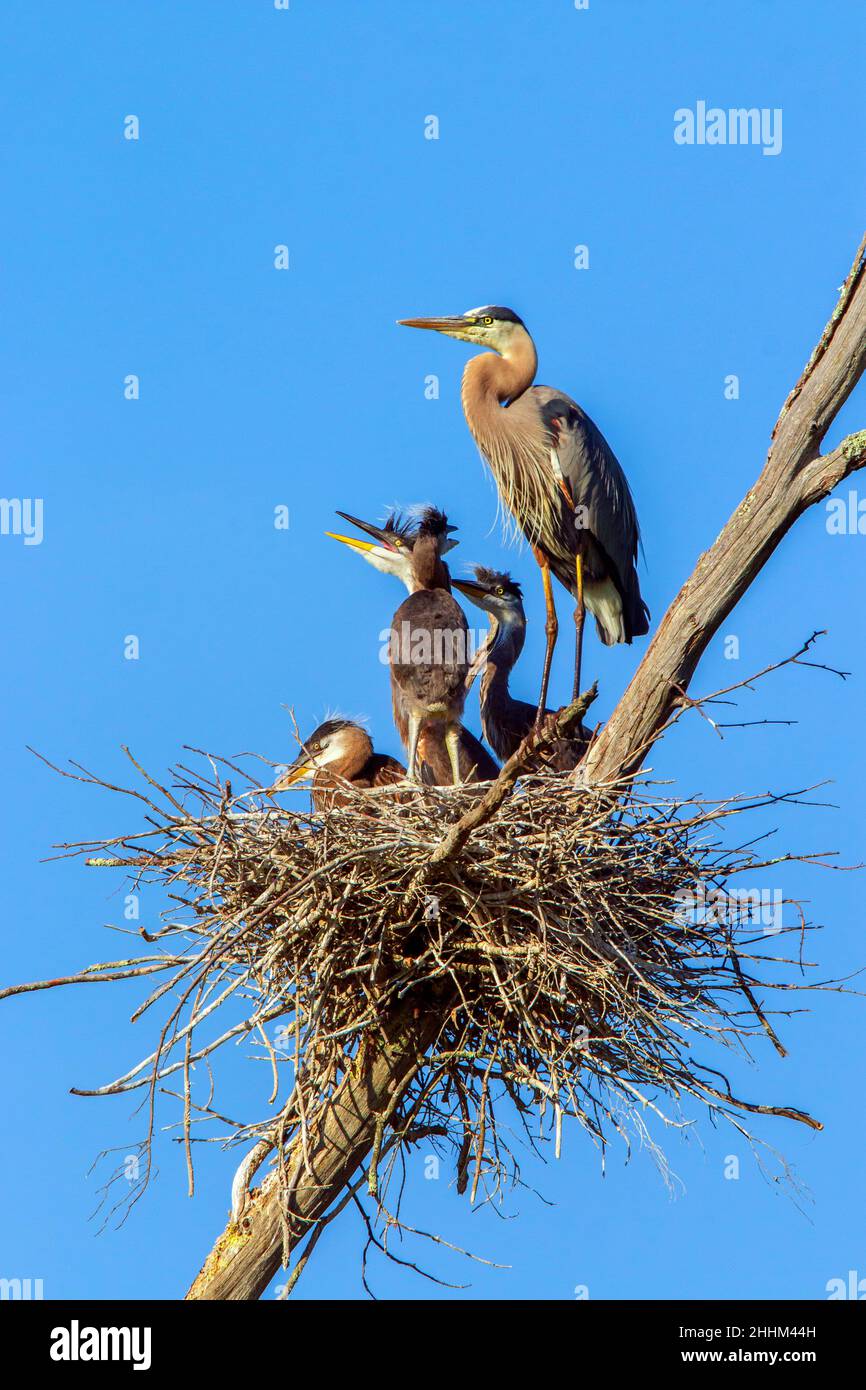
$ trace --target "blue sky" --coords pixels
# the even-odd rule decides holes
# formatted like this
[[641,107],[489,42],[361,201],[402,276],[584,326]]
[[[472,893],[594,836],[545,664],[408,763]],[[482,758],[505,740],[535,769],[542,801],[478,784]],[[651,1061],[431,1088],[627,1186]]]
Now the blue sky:
[[[0,535],[6,692],[0,742],[8,813],[1,842],[5,980],[44,978],[119,953],[120,887],[73,861],[42,862],[53,844],[132,828],[125,804],[49,773],[24,747],[126,779],[121,743],[158,773],[189,743],[231,755],[252,748],[276,760],[291,755],[288,705],[307,728],[332,708],[368,715],[382,751],[398,752],[376,640],[400,595],[324,537],[337,507],[372,518],[393,502],[437,501],[461,528],[453,563],[501,563],[526,584],[531,630],[514,689],[533,698],[543,644],[539,585],[530,554],[501,548],[492,493],[458,405],[463,346],[394,327],[395,318],[503,302],[523,314],[539,345],[539,378],[573,394],[600,425],[628,471],[645,536],[644,591],[656,621],[759,470],[776,416],[829,314],[863,224],[862,7],[769,0],[710,6],[611,0],[408,5],[389,0],[227,4],[5,5],[2,52],[4,497],[44,499],[43,543]],[[647,1153],[600,1155],[574,1130],[559,1163],[526,1162],[523,1177],[551,1203],[517,1192],[504,1213],[470,1212],[447,1179],[424,1181],[422,1153],[410,1173],[410,1219],[509,1268],[470,1267],[438,1250],[425,1252],[429,1269],[471,1287],[462,1297],[569,1299],[580,1284],[594,1297],[822,1297],[828,1279],[865,1272],[861,1002],[826,993],[783,1028],[788,1061],[765,1048],[731,1074],[747,1096],[812,1109],[826,1124],[819,1136],[778,1120],[756,1131],[786,1154],[812,1196],[800,1207],[763,1179],[738,1136],[701,1122],[688,1142],[670,1134],[665,1147],[684,1188],[671,1200]],[[129,1101],[73,1099],[68,1087],[101,1085],[148,1051],[149,1036],[128,1021],[141,992],[132,986],[38,994],[0,1007],[6,1208],[0,1245],[0,1276],[43,1278],[46,1296],[178,1296],[222,1227],[236,1154],[206,1153],[195,1200],[187,1200],[181,1151],[161,1141],[159,1179],[122,1229],[96,1236],[94,1156],[110,1146],[127,1153],[142,1129]],[[819,659],[853,672],[850,680],[789,668],[744,699],[741,718],[800,718],[800,725],[735,730],[721,743],[699,718],[684,722],[656,753],[652,767],[690,793],[786,790],[831,779],[830,808],[780,812],[760,821],[787,849],[837,849],[844,864],[863,859],[864,535],[829,536],[821,508],[802,519],[710,648],[695,687],[711,691],[792,652],[814,629],[829,628]],[[824,979],[863,967],[862,877],[795,867],[761,885],[803,898],[826,931],[810,943]],[[783,111],[783,149],[676,145],[673,112],[698,103]],[[324,1235],[298,1297],[358,1297],[362,1231],[348,1212]],[[583,670],[600,678],[599,718],[613,707],[644,647],[604,649],[589,635]],[[380,1296],[434,1297],[449,1293],[384,1265],[372,1277]],[[253,1063],[228,1077],[233,1096],[261,1104],[267,1085]],[[862,386],[838,420],[829,442],[866,423]],[[561,642],[553,693],[568,695],[570,642]],[[152,926],[162,903],[143,897],[142,920]],[[739,661],[724,659],[723,636],[739,638]],[[724,1179],[726,1155],[741,1158],[740,1179]],[[139,116],[140,139],[123,139],[126,116]],[[127,375],[140,377],[140,399],[123,398]],[[273,268],[278,244],[289,246],[290,269]],[[127,635],[139,637],[140,659],[123,658]],[[574,269],[575,246],[589,247],[589,269]],[[439,399],[424,399],[427,375],[439,376]],[[288,531],[272,524],[279,505],[290,508]],[[438,117],[439,139],[424,139],[428,116]]]

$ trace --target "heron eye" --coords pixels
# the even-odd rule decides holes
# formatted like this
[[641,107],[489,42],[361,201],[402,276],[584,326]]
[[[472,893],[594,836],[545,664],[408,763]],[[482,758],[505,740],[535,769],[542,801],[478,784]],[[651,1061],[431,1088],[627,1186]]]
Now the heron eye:
[[486,326],[490,326],[494,323],[494,319],[490,316],[485,316],[482,323]]
[[500,585],[496,590],[496,594],[499,596],[504,596],[504,588]]

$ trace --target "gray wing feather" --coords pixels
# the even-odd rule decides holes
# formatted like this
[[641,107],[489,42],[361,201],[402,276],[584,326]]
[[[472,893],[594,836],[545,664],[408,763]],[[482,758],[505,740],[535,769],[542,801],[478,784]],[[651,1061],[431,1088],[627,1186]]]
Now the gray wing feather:
[[[561,471],[577,507],[584,507],[588,529],[614,568],[620,591],[631,612],[631,625],[636,633],[647,631],[645,607],[641,598],[635,567],[640,541],[640,533],[634,501],[623,469],[600,430],[576,402],[566,395],[548,386],[533,387],[533,394],[558,456]],[[574,592],[575,583],[573,575],[567,570],[556,576]]]

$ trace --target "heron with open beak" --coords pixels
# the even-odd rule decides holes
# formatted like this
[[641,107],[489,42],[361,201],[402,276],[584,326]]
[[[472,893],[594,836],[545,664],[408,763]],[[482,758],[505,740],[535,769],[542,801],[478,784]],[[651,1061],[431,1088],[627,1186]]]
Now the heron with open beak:
[[422,519],[412,550],[413,589],[394,614],[390,631],[389,654],[393,706],[408,720],[408,775],[414,778],[419,771],[417,756],[419,737],[423,727],[441,729],[455,785],[461,782],[459,754],[462,719],[470,661],[468,625],[464,613],[451,594],[450,574],[441,554],[442,533],[447,520],[441,513],[436,519]]
[[544,717],[552,657],[558,629],[551,579],[552,573],[575,598],[574,699],[580,692],[582,640],[586,608],[594,617],[603,644],[628,643],[649,630],[649,613],[641,595],[636,566],[640,533],[633,499],[622,467],[599,429],[574,400],[556,389],[534,384],[537,365],[536,347],[522,319],[510,308],[489,304],[456,316],[403,319],[401,325],[434,331],[488,350],[469,360],[462,378],[462,404],[469,429],[496,482],[500,500],[529,541],[542,574],[546,609],[546,648],[536,721]]
[[[422,530],[435,538],[437,556],[440,561],[458,543],[452,537],[456,529],[438,508],[427,507],[418,509],[416,520],[407,520],[392,512],[381,527],[343,512],[337,513],[371,539],[362,539],[331,532],[326,533],[350,548],[379,571],[399,579],[410,595],[418,592],[421,585],[414,564],[414,549]],[[428,721],[422,725],[418,737],[417,757],[423,780],[442,786],[453,781],[453,770],[440,725]],[[499,773],[498,766],[482,743],[461,722],[458,749],[460,781],[493,781]],[[408,749],[410,732],[408,711],[398,689],[392,685],[392,699],[395,724],[404,746]],[[450,585],[447,566],[442,567]]]

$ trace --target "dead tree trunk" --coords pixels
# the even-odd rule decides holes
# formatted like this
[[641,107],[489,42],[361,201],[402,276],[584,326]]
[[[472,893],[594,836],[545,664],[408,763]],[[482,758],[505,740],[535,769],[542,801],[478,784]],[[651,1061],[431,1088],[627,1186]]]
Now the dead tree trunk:
[[429,1010],[416,1019],[416,1008],[409,1002],[384,1026],[385,1044],[374,1054],[363,1051],[347,1074],[332,1101],[320,1133],[310,1147],[306,1167],[295,1147],[288,1152],[286,1163],[290,1175],[296,1162],[301,1168],[289,1209],[280,1198],[279,1176],[273,1172],[251,1195],[241,1225],[231,1224],[217,1242],[188,1293],[187,1299],[248,1300],[259,1298],[280,1265],[285,1247],[291,1248],[304,1239],[342,1191],[374,1145],[378,1118],[409,1074],[432,1045],[442,1025],[442,1012]]
[[[820,444],[866,367],[866,241],[864,237],[833,313],[800,379],[782,408],[763,470],[710,549],[701,555],[693,572],[669,608],[633,678],[579,773],[595,786],[636,771],[681,704],[703,651],[791,526],[806,509],[826,497],[839,482],[866,463],[866,429],[850,436],[829,454],[820,454]],[[280,1266],[284,1250],[299,1243],[337,1200],[376,1142],[377,1124],[394,1095],[435,1040],[451,1007],[450,999],[416,1017],[412,1005],[404,1006],[385,1027],[385,1044],[374,1055],[360,1054],[336,1094],[304,1164],[295,1144],[284,1157],[291,1178],[288,1201],[275,1174],[268,1177],[252,1195],[240,1226],[231,1223],[214,1247],[188,1293],[188,1299],[257,1299]]]

